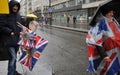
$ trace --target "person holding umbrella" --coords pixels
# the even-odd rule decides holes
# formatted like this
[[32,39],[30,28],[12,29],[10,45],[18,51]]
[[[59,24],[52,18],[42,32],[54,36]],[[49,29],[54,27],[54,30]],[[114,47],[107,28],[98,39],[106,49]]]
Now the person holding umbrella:
[[26,17],[26,22],[25,27],[26,27],[32,30],[32,31],[36,31],[37,28],[39,24],[37,21],[34,20],[39,17],[35,16],[37,15],[32,14],[28,14],[26,15],[27,19]]
[[118,74],[119,75],[118,73],[120,72],[120,59],[119,61],[120,57],[120,30],[118,26],[119,26],[119,24],[113,16],[114,16],[114,9],[110,6],[106,5],[100,8],[100,9],[102,17],[100,19],[96,24],[92,25],[92,26],[89,31],[87,36],[86,40],[88,47],[89,65],[90,63],[88,70],[89,72],[93,72],[98,75],[114,75]]

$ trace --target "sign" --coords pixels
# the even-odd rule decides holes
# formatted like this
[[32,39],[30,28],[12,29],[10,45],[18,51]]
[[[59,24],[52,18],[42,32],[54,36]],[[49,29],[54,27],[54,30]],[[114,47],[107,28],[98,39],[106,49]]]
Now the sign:
[[48,10],[48,12],[52,12],[53,8],[52,10],[52,7],[49,7]]
[[0,14],[9,14],[9,11],[8,0],[0,0]]

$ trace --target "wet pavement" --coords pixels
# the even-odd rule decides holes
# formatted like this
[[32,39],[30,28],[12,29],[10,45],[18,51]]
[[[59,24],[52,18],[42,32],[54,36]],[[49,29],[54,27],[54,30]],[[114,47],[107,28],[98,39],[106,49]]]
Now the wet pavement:
[[41,31],[40,29],[37,31],[39,35],[43,36],[46,40],[47,38],[49,42],[47,47],[45,49],[42,54],[42,56],[40,60],[41,63],[47,63],[53,70],[55,74],[56,75],[94,75],[92,74],[87,72],[86,70],[88,66],[87,48],[85,41],[86,35],[86,34],[87,33],[74,31],[69,30],[56,28],[48,29],[45,28],[43,32],[43,30]]

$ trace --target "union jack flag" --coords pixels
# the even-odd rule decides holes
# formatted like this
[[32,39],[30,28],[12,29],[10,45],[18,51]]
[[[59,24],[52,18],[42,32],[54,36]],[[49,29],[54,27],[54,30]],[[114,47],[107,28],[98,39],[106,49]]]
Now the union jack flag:
[[[88,45],[88,52],[89,62],[89,66],[87,70],[90,72],[93,72],[97,74],[98,75],[116,75],[119,71],[120,73],[120,31],[117,25],[117,23],[115,19],[108,22],[106,19],[102,19],[102,20],[90,29],[87,36],[86,41]],[[109,57],[110,57],[111,61],[112,62],[107,62],[103,61],[100,57],[100,55],[97,50],[95,46],[95,45],[102,46],[106,52]],[[103,43],[104,41],[104,45]]]
[[22,54],[19,59],[18,61],[25,66],[29,68],[30,71],[32,71],[34,66],[35,66],[35,65],[37,61],[40,57],[42,52],[48,43],[49,42],[42,37],[35,34],[37,33],[33,32],[27,28],[23,26],[20,28],[23,28],[24,33],[23,34],[22,33],[23,37],[21,37],[18,43],[18,45],[20,45],[21,46]]

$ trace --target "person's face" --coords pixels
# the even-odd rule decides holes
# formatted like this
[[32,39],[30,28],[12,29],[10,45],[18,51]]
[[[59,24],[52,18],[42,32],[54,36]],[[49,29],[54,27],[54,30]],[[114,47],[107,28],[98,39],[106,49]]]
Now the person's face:
[[112,11],[109,11],[106,15],[107,18],[112,18],[114,14],[114,11],[110,10]]
[[18,11],[18,7],[19,6],[15,5],[13,7],[13,12],[17,12]]

